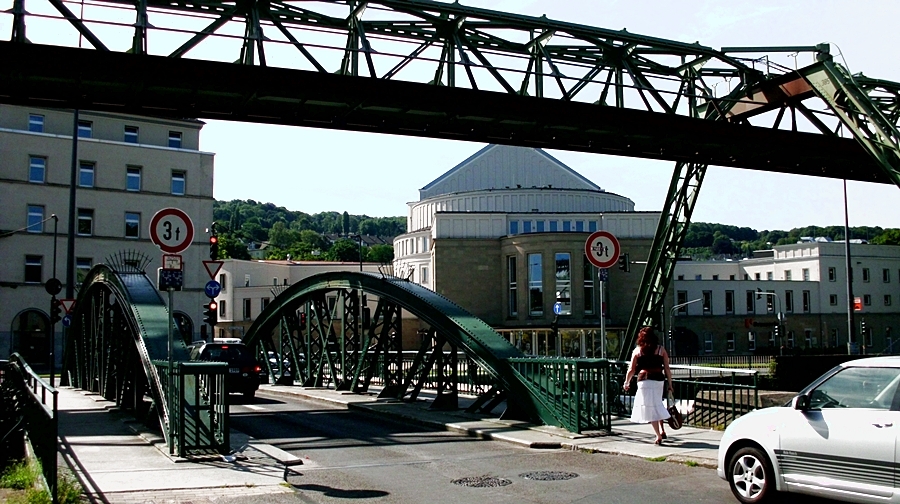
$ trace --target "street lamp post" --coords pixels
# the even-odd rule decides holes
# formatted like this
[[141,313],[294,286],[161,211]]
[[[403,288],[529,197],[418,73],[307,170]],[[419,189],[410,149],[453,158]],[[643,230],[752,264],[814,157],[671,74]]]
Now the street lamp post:
[[360,272],[364,271],[363,270],[362,247],[362,238],[361,234],[354,234],[356,235],[352,235],[349,237],[357,239],[358,243],[359,268]]
[[675,312],[679,309],[691,304],[702,301],[702,298],[698,298],[693,300],[673,306],[671,310],[670,318],[669,337],[669,346],[668,350],[670,353],[670,355],[674,355],[674,320]]

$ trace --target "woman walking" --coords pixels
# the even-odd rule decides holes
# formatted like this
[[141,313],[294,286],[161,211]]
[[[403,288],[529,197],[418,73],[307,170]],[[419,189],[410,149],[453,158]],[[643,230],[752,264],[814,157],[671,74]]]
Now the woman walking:
[[662,399],[664,383],[668,381],[668,391],[673,392],[671,371],[669,365],[669,358],[665,349],[660,345],[653,327],[646,326],[641,329],[638,335],[637,342],[625,379],[623,387],[625,391],[629,390],[631,378],[637,374],[638,388],[632,408],[631,421],[637,423],[650,423],[656,435],[655,444],[659,445],[667,437],[664,428],[664,421],[670,417]]

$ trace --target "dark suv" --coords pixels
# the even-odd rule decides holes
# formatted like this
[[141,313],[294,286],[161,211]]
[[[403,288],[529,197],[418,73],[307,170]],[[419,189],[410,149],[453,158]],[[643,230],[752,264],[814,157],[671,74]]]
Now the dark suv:
[[233,393],[241,393],[249,399],[254,397],[260,383],[260,374],[261,368],[253,353],[248,347],[241,343],[198,342],[190,346],[191,351],[190,356],[191,360],[219,362],[226,362],[228,366],[228,371],[226,375],[226,390]]

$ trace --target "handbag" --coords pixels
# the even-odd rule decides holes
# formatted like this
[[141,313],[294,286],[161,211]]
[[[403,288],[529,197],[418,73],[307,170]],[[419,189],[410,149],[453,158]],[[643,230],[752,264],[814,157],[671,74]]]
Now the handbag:
[[670,416],[667,421],[670,428],[674,430],[677,430],[681,428],[683,424],[683,416],[676,406],[676,403],[673,395],[670,391],[667,397],[667,411],[669,412]]

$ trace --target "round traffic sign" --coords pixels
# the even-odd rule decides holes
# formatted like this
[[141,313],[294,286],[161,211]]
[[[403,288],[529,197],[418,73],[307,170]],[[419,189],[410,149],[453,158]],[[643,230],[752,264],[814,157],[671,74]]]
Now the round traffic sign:
[[63,326],[68,328],[69,327],[70,327],[72,322],[72,318],[70,314],[66,314],[66,315],[62,317],[61,321]]
[[206,296],[211,299],[217,297],[221,291],[221,284],[214,280],[209,280],[205,285],[204,291]]
[[60,281],[56,278],[51,278],[46,282],[45,287],[46,292],[52,296],[54,296],[61,291],[62,285]]
[[553,307],[553,311],[555,315],[560,315],[562,312],[562,303],[560,302],[556,302]]
[[157,212],[151,219],[149,229],[151,241],[159,247],[164,253],[177,254],[187,249],[193,240],[194,232],[192,221],[185,212],[176,208],[166,208]]
[[608,268],[616,263],[619,257],[620,251],[620,246],[618,240],[610,233],[606,231],[596,231],[589,236],[585,243],[585,254],[589,261],[595,266],[599,268]]

